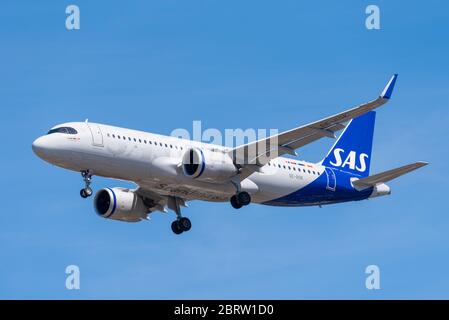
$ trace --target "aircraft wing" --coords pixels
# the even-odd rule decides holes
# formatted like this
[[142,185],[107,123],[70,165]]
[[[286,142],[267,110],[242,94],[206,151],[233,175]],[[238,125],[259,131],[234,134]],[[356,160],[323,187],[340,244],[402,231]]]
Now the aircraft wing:
[[358,180],[352,181],[353,186],[357,188],[365,188],[369,187],[374,186],[381,183],[385,183],[408,173],[429,164],[426,162],[417,162],[412,164],[407,165],[381,173],[364,178]]
[[241,168],[240,176],[243,179],[258,170],[272,159],[276,158],[285,154],[296,155],[295,149],[299,148],[324,137],[336,138],[335,133],[345,128],[345,124],[350,120],[379,107],[388,102],[392,94],[398,74],[394,74],[391,78],[378,98],[374,100],[323,119],[279,134],[271,137],[240,146],[230,151],[229,154],[233,159],[237,166]]

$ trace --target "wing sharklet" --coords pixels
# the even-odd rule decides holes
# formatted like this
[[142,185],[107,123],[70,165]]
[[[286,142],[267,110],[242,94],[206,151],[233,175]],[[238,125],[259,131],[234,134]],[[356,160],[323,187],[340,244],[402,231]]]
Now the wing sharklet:
[[382,92],[380,96],[381,98],[386,99],[390,99],[393,92],[394,87],[398,76],[398,74],[394,74]]

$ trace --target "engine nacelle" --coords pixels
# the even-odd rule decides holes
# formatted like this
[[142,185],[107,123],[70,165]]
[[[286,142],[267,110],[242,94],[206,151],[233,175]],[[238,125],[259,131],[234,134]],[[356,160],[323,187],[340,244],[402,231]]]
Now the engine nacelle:
[[190,178],[208,182],[219,183],[227,181],[232,177],[238,173],[238,171],[230,156],[221,152],[215,152],[207,150],[202,150],[198,148],[191,148],[186,151],[182,158],[182,167],[184,175]]
[[149,210],[143,201],[143,199],[132,190],[120,188],[106,188],[98,191],[95,197],[94,202],[95,209],[98,215],[104,218],[128,222],[138,222],[145,218]]

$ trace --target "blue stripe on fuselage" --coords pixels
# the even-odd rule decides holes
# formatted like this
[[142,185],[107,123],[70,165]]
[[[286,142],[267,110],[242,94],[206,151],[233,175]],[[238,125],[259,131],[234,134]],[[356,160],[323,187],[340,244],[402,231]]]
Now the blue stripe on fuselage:
[[362,191],[358,191],[353,188],[350,182],[350,179],[355,176],[349,173],[340,171],[334,169],[337,184],[335,191],[327,190],[327,176],[325,171],[314,181],[308,185],[288,195],[263,203],[264,205],[279,206],[306,206],[337,203],[341,202],[354,201],[366,199],[372,194],[373,188],[368,188]]

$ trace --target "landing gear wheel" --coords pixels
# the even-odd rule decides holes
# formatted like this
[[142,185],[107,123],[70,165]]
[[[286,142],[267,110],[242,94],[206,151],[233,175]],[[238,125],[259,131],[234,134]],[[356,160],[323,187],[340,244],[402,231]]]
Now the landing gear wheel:
[[82,198],[87,198],[91,196],[92,196],[93,192],[91,188],[89,187],[87,188],[85,188],[80,190],[80,194]]
[[180,228],[183,232],[189,232],[192,226],[191,221],[187,218],[184,217],[179,220],[178,219],[178,224]]
[[92,175],[91,171],[87,170],[88,171],[82,171],[81,174],[83,178],[84,184],[85,182],[85,186],[80,192],[80,194],[82,198],[87,198],[91,196],[92,196],[93,192],[90,186],[92,182]]
[[87,188],[84,189],[84,190],[86,194],[88,197],[92,196],[93,192],[91,188],[89,187]]
[[230,200],[231,204],[234,209],[238,209],[242,208],[243,205],[239,203],[237,196],[235,195],[233,196],[232,196]]
[[239,209],[250,204],[251,202],[251,196],[246,192],[245,191],[238,193],[238,194],[231,197],[230,201],[233,208],[238,209]]
[[85,199],[86,197],[87,199],[87,194],[85,193],[85,189],[81,189],[80,192],[80,196]]
[[181,226],[178,220],[177,220],[173,221],[173,222],[171,226],[173,233],[176,233],[174,234],[179,235],[184,232],[183,231],[181,228]]
[[181,205],[185,206],[185,202],[181,199],[174,197],[169,197],[168,200],[167,206],[174,211],[175,211],[177,218],[172,224],[171,227],[173,232],[177,235],[178,235],[184,232],[190,231],[192,226],[191,222],[189,219],[182,216],[180,207]]
[[251,202],[251,197],[248,192],[247,192],[244,191],[237,194],[237,199],[239,203],[243,206],[246,206],[250,204]]

